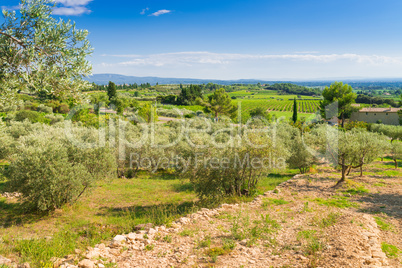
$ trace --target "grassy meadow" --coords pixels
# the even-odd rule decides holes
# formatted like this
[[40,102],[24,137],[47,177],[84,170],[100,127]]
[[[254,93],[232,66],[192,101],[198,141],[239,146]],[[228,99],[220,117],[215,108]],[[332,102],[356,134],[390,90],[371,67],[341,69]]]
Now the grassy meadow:
[[[0,223],[1,227],[0,232],[0,255],[22,262],[28,262],[35,267],[52,267],[50,259],[54,257],[61,257],[74,253],[74,249],[84,249],[111,238],[115,235],[133,231],[135,226],[142,223],[152,223],[156,225],[168,224],[175,219],[204,207],[213,207],[222,202],[227,203],[252,200],[252,197],[246,197],[222,200],[215,203],[199,201],[190,183],[179,179],[173,175],[166,173],[150,174],[142,173],[136,179],[115,179],[108,183],[101,183],[91,192],[86,195],[77,203],[71,206],[66,206],[61,209],[49,214],[26,213],[19,208],[17,199],[7,199],[0,196]],[[295,174],[297,170],[289,170],[282,172],[273,173],[260,182],[258,189],[259,194],[273,189],[280,183],[289,179]],[[0,193],[4,192],[5,180],[0,183]]]

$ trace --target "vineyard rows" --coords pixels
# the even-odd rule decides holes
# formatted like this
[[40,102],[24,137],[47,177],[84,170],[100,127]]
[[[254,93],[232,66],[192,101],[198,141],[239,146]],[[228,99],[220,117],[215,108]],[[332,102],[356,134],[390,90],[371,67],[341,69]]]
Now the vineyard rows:
[[[257,107],[262,107],[268,111],[290,112],[293,111],[293,101],[289,101],[263,100],[259,100],[242,100],[241,103],[242,113],[247,112]],[[298,112],[303,113],[314,113],[318,111],[319,107],[319,101],[311,100],[298,100]]]

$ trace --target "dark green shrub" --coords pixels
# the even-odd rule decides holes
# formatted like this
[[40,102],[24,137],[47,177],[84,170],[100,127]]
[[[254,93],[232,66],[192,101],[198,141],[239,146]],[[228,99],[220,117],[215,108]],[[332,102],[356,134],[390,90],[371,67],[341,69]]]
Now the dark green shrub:
[[[13,160],[5,174],[8,180],[9,190],[18,192],[22,194],[22,200],[25,207],[31,210],[48,211],[59,208],[65,204],[74,202],[85,192],[94,186],[97,180],[104,179],[115,175],[116,169],[116,162],[114,154],[110,148],[106,147],[85,149],[78,146],[74,146],[65,140],[58,140],[63,134],[61,129],[55,129],[53,136],[46,137],[35,135],[27,136],[22,139],[23,146],[19,147],[19,153],[13,156]],[[82,133],[83,137],[89,135],[84,130]]]
[[23,110],[16,112],[14,120],[21,122],[27,119],[31,122],[34,123],[44,121],[40,119],[42,117],[40,113],[33,111],[26,110]]

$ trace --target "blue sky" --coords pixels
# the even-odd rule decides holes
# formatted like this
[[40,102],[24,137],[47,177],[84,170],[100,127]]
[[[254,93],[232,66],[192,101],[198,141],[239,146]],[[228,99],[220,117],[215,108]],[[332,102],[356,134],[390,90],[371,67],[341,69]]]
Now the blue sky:
[[[231,79],[251,78],[262,79],[296,79],[300,80],[330,78],[367,78],[402,77],[402,1],[398,0],[210,0],[192,0],[188,1],[174,0],[144,0],[140,1],[117,0],[113,1],[99,0],[57,0],[59,3],[55,12],[55,16],[76,21],[77,27],[90,30],[89,38],[95,50],[90,60],[93,64],[93,73],[112,73],[139,76],[181,77],[196,78]],[[12,7],[19,4],[18,0],[0,0],[0,6]]]

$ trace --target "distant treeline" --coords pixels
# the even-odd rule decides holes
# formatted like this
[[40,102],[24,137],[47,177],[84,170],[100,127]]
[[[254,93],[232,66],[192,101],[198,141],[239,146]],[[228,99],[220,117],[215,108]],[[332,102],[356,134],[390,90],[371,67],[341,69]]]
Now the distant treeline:
[[[130,84],[116,85],[116,89],[119,90],[124,90],[141,89],[146,89],[151,88],[151,84],[150,83],[146,83],[138,85],[137,83],[133,83],[135,84]],[[106,91],[107,87],[108,86],[102,85],[98,85],[94,83],[92,83],[92,87],[87,90],[90,91]]]
[[400,107],[400,103],[397,102],[392,99],[387,99],[379,97],[373,97],[362,94],[359,94],[356,99],[356,103],[367,104],[376,104],[378,105],[387,104],[393,107]]
[[265,87],[266,90],[275,90],[281,93],[297,95],[304,95],[308,96],[321,95],[321,90],[317,88],[310,88],[293,84],[289,83],[278,83],[276,84],[270,85]]
[[202,98],[203,92],[203,91],[200,86],[196,85],[191,85],[188,87],[183,87],[182,86],[180,95],[157,96],[157,100],[159,101],[163,104],[182,105],[190,105],[194,104],[196,99],[198,98]]

